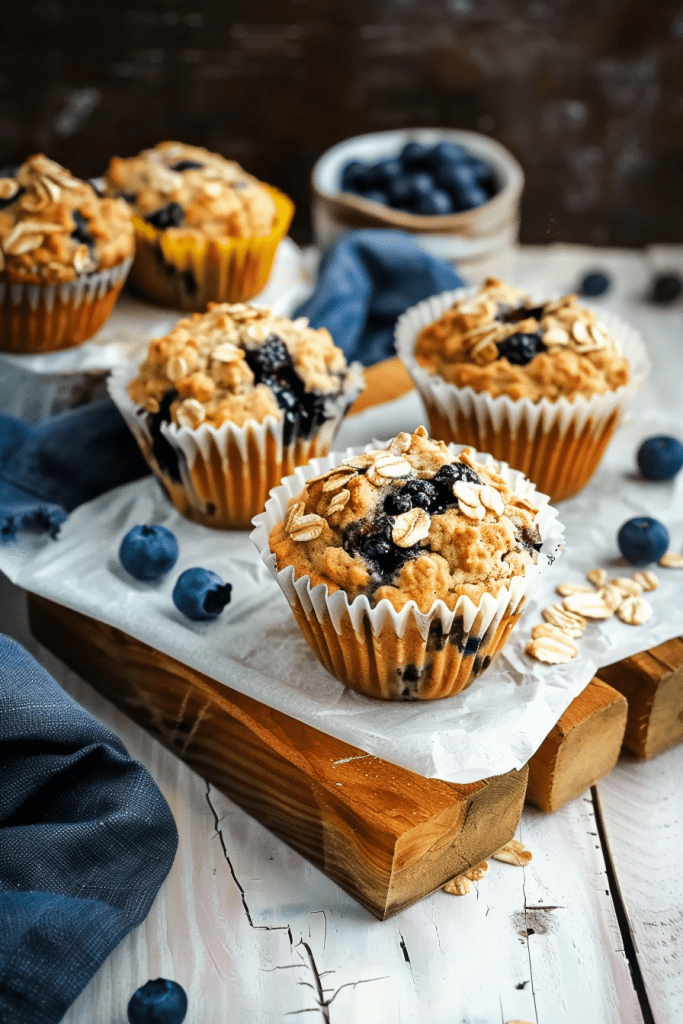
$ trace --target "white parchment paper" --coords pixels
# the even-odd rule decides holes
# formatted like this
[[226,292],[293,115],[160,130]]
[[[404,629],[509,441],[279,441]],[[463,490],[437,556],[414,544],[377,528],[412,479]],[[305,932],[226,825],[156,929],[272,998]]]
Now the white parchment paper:
[[[617,433],[596,478],[582,494],[560,505],[560,519],[566,525],[567,551],[548,573],[498,661],[467,692],[444,701],[400,704],[377,702],[345,689],[320,666],[306,645],[285,599],[244,533],[217,532],[185,521],[170,505],[152,478],[117,489],[73,512],[56,541],[24,534],[17,542],[0,547],[0,568],[18,585],[117,627],[202,672],[318,728],[423,775],[464,783],[522,766],[535,751],[564,710],[592,678],[595,669],[683,633],[683,572],[655,568],[662,582],[659,589],[647,595],[655,611],[650,622],[633,628],[615,619],[590,625],[579,643],[581,655],[568,665],[547,668],[523,654],[532,626],[540,620],[540,608],[558,599],[553,590],[558,582],[583,581],[587,569],[603,565],[611,575],[632,572],[618,554],[615,531],[624,520],[638,514],[654,514],[669,527],[673,550],[680,551],[683,540],[683,473],[677,483],[647,484],[635,475],[634,451],[642,438],[665,430],[683,438],[683,421],[650,419],[630,422]],[[118,565],[117,552],[122,536],[136,523],[161,523],[176,533],[180,547],[180,560],[169,578],[157,584],[137,583]],[[233,600],[218,621],[194,624],[175,610],[171,600],[172,586],[181,571],[197,564],[212,569],[233,584]],[[416,393],[345,421],[336,445],[341,448],[415,428],[425,417]]]

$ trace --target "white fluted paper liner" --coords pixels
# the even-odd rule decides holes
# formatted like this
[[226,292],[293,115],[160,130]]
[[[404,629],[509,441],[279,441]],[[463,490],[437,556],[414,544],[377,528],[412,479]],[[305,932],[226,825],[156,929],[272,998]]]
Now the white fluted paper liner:
[[269,491],[296,466],[328,452],[344,414],[360,392],[363,382],[359,364],[352,364],[344,392],[330,401],[326,419],[311,438],[295,438],[288,445],[283,442],[284,423],[273,416],[267,416],[262,423],[250,419],[242,428],[228,421],[217,428],[207,422],[193,429],[170,422],[160,424],[160,432],[178,454],[180,482],[174,481],[159,467],[152,450],[153,439],[147,424],[148,414],[131,400],[126,388],[139,372],[139,365],[130,364],[113,369],[108,380],[109,393],[127,422],[152,470],[161,481],[178,510],[196,521],[219,528],[247,528],[254,515],[263,508]]
[[[536,403],[529,398],[513,399],[505,394],[495,397],[468,387],[459,387],[428,371],[415,360],[415,345],[420,331],[441,317],[455,302],[476,294],[477,288],[461,288],[430,297],[407,310],[399,319],[396,326],[396,349],[427,406],[450,428],[451,439],[492,446],[491,435],[495,435],[497,457],[513,459],[513,442],[519,434],[526,438],[526,464],[521,467],[531,475],[532,460],[537,469],[534,479],[541,489],[550,491],[554,500],[569,496],[585,484],[596,467],[605,445],[617,421],[647,378],[650,366],[646,350],[639,333],[615,315],[600,310],[598,319],[607,328],[619,351],[629,362],[631,377],[627,384],[607,393],[589,398],[579,395],[572,400],[562,396],[554,401],[544,398]],[[537,447],[534,455],[535,440],[548,435],[553,430],[553,447],[566,439],[581,437],[587,432],[588,438],[582,452],[586,459],[586,472],[576,488],[570,479],[566,493],[556,475],[557,467],[549,472]],[[476,425],[477,438],[458,436],[463,430],[460,419]],[[577,460],[577,452],[567,452],[567,463]],[[549,301],[547,296],[532,296],[533,302]]]
[[55,350],[80,343],[92,336],[104,323],[111,310],[110,304],[103,310],[100,302],[111,294],[111,305],[130,271],[133,261],[132,256],[113,267],[90,274],[83,274],[70,281],[52,284],[43,284],[0,280],[0,348],[10,352],[38,352]]
[[[432,623],[440,619],[443,635],[448,635],[458,619],[461,624],[461,647],[463,651],[467,637],[477,638],[482,644],[476,648],[480,667],[467,673],[458,689],[443,692],[437,683],[432,688],[437,696],[446,696],[468,686],[481,669],[481,660],[489,654],[489,661],[504,644],[508,631],[499,631],[504,618],[512,625],[536,587],[540,575],[558,556],[564,545],[564,529],[547,497],[536,490],[535,486],[519,472],[485,454],[476,453],[475,458],[499,473],[516,494],[527,497],[540,508],[536,519],[542,542],[537,563],[528,566],[524,576],[516,576],[495,596],[485,593],[477,604],[462,594],[452,611],[443,600],[436,600],[426,613],[421,612],[414,601],[409,601],[398,613],[387,599],[382,599],[374,608],[364,594],[350,601],[346,593],[340,590],[330,593],[327,586],[322,583],[312,587],[308,575],[297,578],[291,565],[278,571],[275,556],[270,549],[269,536],[274,526],[284,518],[289,502],[300,494],[308,478],[325,472],[352,456],[367,450],[374,445],[334,453],[298,468],[272,491],[264,512],[255,518],[251,538],[264,562],[277,581],[294,610],[301,609],[310,623],[313,615],[321,625],[330,620],[338,636],[342,637],[345,621],[350,621],[356,634],[363,634],[365,621],[369,621],[373,637],[377,640],[389,627],[400,641],[415,627],[426,644]],[[400,699],[400,688],[389,669],[385,682],[374,685],[367,680],[355,678],[351,667],[350,676],[342,679],[345,684],[371,695]],[[334,658],[313,646],[314,651],[329,670]],[[385,659],[375,652],[380,674]],[[454,455],[462,450],[462,446],[449,445]],[[410,694],[424,696],[419,687]]]

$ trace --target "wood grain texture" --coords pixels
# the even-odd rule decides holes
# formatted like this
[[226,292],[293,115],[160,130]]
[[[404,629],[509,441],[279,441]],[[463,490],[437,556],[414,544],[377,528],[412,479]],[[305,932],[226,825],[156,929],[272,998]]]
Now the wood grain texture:
[[641,758],[651,758],[683,739],[683,638],[677,638],[599,670],[599,677],[624,695],[628,702],[628,716],[624,744],[627,749]]
[[380,919],[394,915],[492,853],[511,838],[519,821],[526,787],[526,769],[467,785],[455,785],[421,777],[350,746],[204,676],[114,628],[33,595],[29,601],[31,631],[43,643],[196,770],[325,873]]
[[627,703],[623,695],[598,679],[594,679],[569,706],[529,762],[529,780],[526,800],[546,812],[552,812],[578,796],[613,769],[617,761],[623,740],[627,716]]

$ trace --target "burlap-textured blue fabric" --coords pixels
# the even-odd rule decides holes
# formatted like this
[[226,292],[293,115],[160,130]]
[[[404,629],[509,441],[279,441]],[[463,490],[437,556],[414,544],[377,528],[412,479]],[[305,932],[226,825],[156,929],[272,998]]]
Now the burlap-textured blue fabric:
[[295,315],[308,317],[313,328],[326,327],[349,361],[358,360],[368,366],[394,354],[394,328],[397,318],[409,307],[434,294],[460,287],[463,283],[450,264],[431,255],[417,243],[413,236],[399,231],[367,229],[347,232],[322,259],[316,287],[312,296],[298,308]]
[[177,845],[177,832],[170,809],[146,769],[130,757],[120,740],[65,694],[44,669],[14,641],[0,635],[0,1023],[5,1024],[55,1024],[114,947],[144,919],[172,863]]

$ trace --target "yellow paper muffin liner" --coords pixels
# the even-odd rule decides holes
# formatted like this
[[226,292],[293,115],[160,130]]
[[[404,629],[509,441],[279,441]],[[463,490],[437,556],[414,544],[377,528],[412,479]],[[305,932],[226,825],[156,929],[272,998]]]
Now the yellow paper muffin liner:
[[72,281],[55,284],[12,282],[0,274],[0,351],[21,354],[33,354],[61,350],[81,344],[91,338],[106,322],[131,267],[132,257],[116,266],[93,274],[79,276]]
[[[475,455],[480,462],[494,466],[514,491],[540,506],[536,521],[543,541],[537,564],[528,566],[524,576],[516,576],[496,594],[484,593],[477,605],[463,594],[452,611],[443,600],[436,600],[427,613],[421,613],[413,600],[398,613],[386,598],[372,607],[365,594],[350,600],[343,590],[330,592],[325,584],[312,585],[309,575],[297,576],[292,564],[278,568],[275,554],[270,550],[269,537],[273,527],[284,519],[289,502],[300,494],[307,480],[372,447],[367,445],[313,460],[309,465],[299,468],[272,491],[263,513],[255,518],[251,539],[289,601],[297,622],[311,649],[323,666],[343,684],[370,697],[389,700],[433,700],[455,695],[470,686],[502,649],[546,567],[553,562],[563,547],[564,527],[559,523],[546,495],[540,494],[522,474],[486,455]],[[462,446],[450,446],[455,455]]]
[[154,441],[148,425],[148,414],[131,400],[126,387],[139,374],[137,365],[114,368],[108,379],[108,390],[136,439],[151,470],[163,486],[175,507],[188,519],[216,529],[248,529],[254,516],[264,508],[269,491],[298,466],[328,453],[343,416],[362,388],[363,383],[358,364],[352,364],[344,393],[330,401],[329,415],[311,438],[296,438],[286,445],[283,440],[284,422],[270,415],[261,423],[251,419],[242,428],[226,421],[219,429],[205,422],[196,430],[166,422],[160,426],[160,433],[170,445],[178,461],[179,479],[175,479],[159,465],[154,452]]
[[271,186],[265,186],[276,203],[276,219],[270,235],[246,238],[210,237],[201,240],[193,235],[181,236],[157,229],[139,217],[133,217],[136,235],[136,250],[130,280],[142,295],[161,305],[191,311],[205,311],[208,302],[246,302],[263,290],[269,278],[278,245],[287,233],[294,211],[294,205],[288,197]]
[[628,384],[607,393],[586,398],[580,395],[571,401],[565,397],[537,402],[524,398],[515,400],[506,395],[495,397],[468,387],[459,387],[428,371],[416,361],[414,354],[417,337],[422,329],[435,321],[456,301],[475,294],[476,288],[467,288],[444,293],[430,298],[407,310],[396,324],[396,348],[425,404],[432,436],[447,442],[470,445],[484,451],[520,470],[555,502],[577,494],[590,480],[626,408],[646,379],[650,366],[640,334],[613,314],[600,311],[599,317],[630,366],[631,378]]

